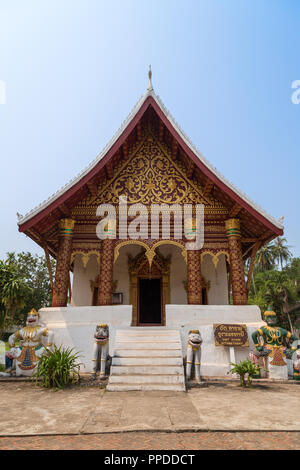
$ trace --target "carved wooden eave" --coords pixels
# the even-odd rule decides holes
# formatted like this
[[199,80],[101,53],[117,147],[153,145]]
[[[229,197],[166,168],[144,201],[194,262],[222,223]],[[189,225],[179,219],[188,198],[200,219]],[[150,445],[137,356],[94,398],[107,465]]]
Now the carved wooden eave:
[[[96,198],[100,188],[113,178],[116,170],[123,163],[130,159],[139,145],[142,145],[147,130],[151,128],[156,136],[159,145],[169,151],[170,157],[174,163],[185,168],[187,178],[201,186],[203,197],[218,201],[226,208],[227,217],[237,217],[241,219],[243,249],[243,253],[249,253],[254,242],[259,239],[263,244],[278,236],[283,234],[283,226],[270,216],[236,188],[215,169],[192,144],[172,117],[151,86],[135,107],[111,141],[91,164],[81,173],[48,199],[23,217],[19,216],[18,224],[20,232],[23,232],[41,246],[46,242],[50,253],[55,256],[57,248],[57,222],[60,218],[74,216],[73,212],[75,207],[87,198]],[[211,242],[225,236],[225,230],[218,224],[218,220],[207,220],[206,228],[211,238]],[[95,227],[91,221],[87,221],[84,234],[79,235],[77,242],[84,242],[88,245]],[[76,221],[75,230],[77,226],[83,225],[83,221]],[[219,223],[225,218],[220,216]]]

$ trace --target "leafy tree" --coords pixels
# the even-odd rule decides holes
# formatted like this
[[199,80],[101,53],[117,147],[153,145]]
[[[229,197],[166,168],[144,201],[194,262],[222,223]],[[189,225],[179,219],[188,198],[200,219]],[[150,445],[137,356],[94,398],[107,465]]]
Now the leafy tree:
[[20,272],[17,266],[11,263],[0,260],[0,338],[2,338],[4,332],[9,324],[13,323],[15,315],[18,309],[22,309],[25,305],[26,299],[31,293],[31,287],[27,284],[25,279]]
[[292,324],[291,319],[288,313],[288,308],[296,302],[297,298],[297,292],[293,282],[285,271],[271,270],[259,273],[255,276],[256,294],[252,291],[250,294],[249,303],[257,303],[264,312],[267,308],[270,303],[278,314],[281,325],[292,330]]
[[264,296],[264,292],[263,291],[259,291],[258,293],[251,292],[249,293],[248,304],[252,305],[256,305],[260,307],[261,312],[265,312],[267,310],[268,304]]
[[[292,324],[297,314],[297,309],[294,310],[290,308],[300,299],[300,258],[292,258],[292,254],[289,249],[286,238],[282,237],[277,237],[273,242],[266,245],[257,251],[254,268],[249,291],[248,303],[258,305],[263,313],[270,303],[277,312],[280,324],[284,327],[293,330]],[[249,272],[250,258],[246,261],[245,268],[245,275]]]
[[297,291],[298,298],[300,299],[300,258],[293,258],[285,269],[285,271],[291,280],[292,280],[295,287]]
[[[22,279],[28,288],[23,293],[22,303],[14,310],[13,317],[13,323],[17,325],[24,323],[26,315],[33,307],[37,310],[43,307],[51,306],[52,298],[52,292],[49,277],[48,267],[44,257],[32,254],[28,252],[16,253],[7,253],[7,259],[2,263],[9,265],[13,269],[19,279]],[[52,277],[54,277],[55,261],[51,260]]]

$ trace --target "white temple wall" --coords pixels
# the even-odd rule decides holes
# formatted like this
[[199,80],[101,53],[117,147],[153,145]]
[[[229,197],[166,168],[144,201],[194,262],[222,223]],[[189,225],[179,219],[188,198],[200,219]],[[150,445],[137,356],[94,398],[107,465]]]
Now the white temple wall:
[[[92,255],[89,260],[85,268],[82,261],[81,255],[77,255],[74,261],[74,265],[71,306],[92,306],[92,298],[91,281],[95,281],[99,273],[99,266],[96,255]],[[214,266],[211,255],[205,255],[202,260],[201,269],[202,274],[207,281],[210,281],[210,288],[208,291],[208,301],[209,305],[228,305],[228,297],[227,276],[225,255],[220,255],[217,267]],[[173,245],[166,245],[159,246],[160,253],[164,256],[171,255],[170,286],[170,304],[183,305],[187,304],[187,293],[183,284],[187,279],[187,269],[185,261],[179,248]],[[128,269],[128,255],[136,256],[140,252],[141,247],[137,245],[127,245],[120,249],[118,258],[114,265],[114,271],[113,278],[117,283],[116,292],[123,292],[123,304],[128,306],[129,302],[130,283]]]
[[228,305],[228,288],[227,277],[226,262],[225,255],[221,254],[216,268],[214,265],[212,259],[211,255],[205,255],[202,260],[201,266],[201,270],[202,274],[206,281],[210,281],[210,287],[208,291],[208,305]]
[[96,255],[92,255],[89,259],[88,263],[86,267],[84,267],[82,262],[81,255],[76,255],[74,262],[73,280],[72,289],[72,293],[71,306],[92,306],[92,293],[91,286],[90,282],[95,280],[95,279],[99,273],[99,266]]
[[159,248],[160,253],[165,257],[171,254],[170,284],[170,302],[176,304],[187,304],[187,293],[184,286],[184,283],[187,279],[187,268],[186,263],[183,257],[179,248],[173,245],[161,245]]
[[129,305],[130,284],[128,268],[128,256],[129,254],[134,257],[141,251],[141,247],[138,245],[127,245],[119,250],[119,255],[114,265],[113,280],[117,282],[116,292],[120,292],[123,293],[123,305]]

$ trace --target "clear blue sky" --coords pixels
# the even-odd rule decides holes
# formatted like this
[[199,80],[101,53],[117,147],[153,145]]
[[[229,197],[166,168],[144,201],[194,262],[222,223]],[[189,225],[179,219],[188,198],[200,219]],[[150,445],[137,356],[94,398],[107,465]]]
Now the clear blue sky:
[[148,64],[152,64],[154,89],[193,142],[219,171],[274,217],[285,216],[285,234],[295,256],[300,256],[299,189],[300,160],[299,151],[300,106],[291,103],[292,82],[300,78],[300,2],[296,0],[183,0],[9,0],[0,0],[0,79],[6,83],[6,104],[0,104],[1,210],[0,257],[8,251],[41,251],[32,241],[17,231],[16,212],[25,213],[47,198],[89,164],[110,139],[146,88]]

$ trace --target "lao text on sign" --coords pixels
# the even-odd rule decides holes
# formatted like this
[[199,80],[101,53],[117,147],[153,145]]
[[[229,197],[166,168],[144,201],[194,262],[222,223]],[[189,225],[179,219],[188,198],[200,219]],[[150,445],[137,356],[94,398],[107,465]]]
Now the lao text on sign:
[[247,329],[246,325],[242,324],[213,324],[214,330],[215,346],[242,347],[248,347],[249,345],[248,338]]

